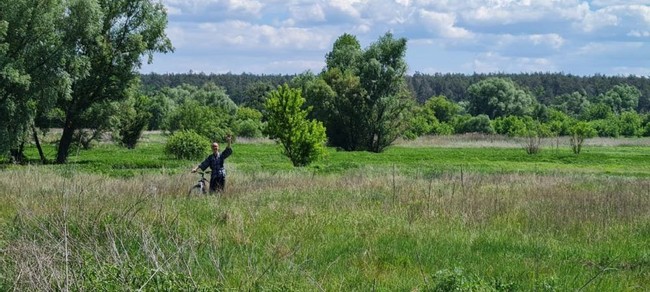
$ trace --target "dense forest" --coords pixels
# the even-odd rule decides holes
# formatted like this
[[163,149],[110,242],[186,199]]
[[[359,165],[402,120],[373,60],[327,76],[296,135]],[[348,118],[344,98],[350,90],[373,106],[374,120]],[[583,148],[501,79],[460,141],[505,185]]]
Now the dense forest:
[[[413,76],[406,76],[407,85],[416,99],[421,103],[433,96],[444,96],[453,101],[457,102],[467,100],[468,96],[467,90],[470,85],[490,77],[504,77],[510,79],[520,86],[530,91],[540,103],[548,105],[554,97],[575,92],[579,92],[587,96],[595,96],[603,94],[617,85],[626,84],[636,87],[641,93],[639,100],[637,111],[641,113],[650,112],[650,79],[646,77],[632,76],[607,76],[603,75],[581,76],[560,73],[480,74],[467,75],[463,74],[425,74],[416,72]],[[153,92],[166,87],[175,87],[185,84],[200,86],[206,83],[213,83],[224,88],[231,99],[239,105],[246,97],[246,92],[253,84],[264,83],[275,87],[291,80],[296,75],[258,75],[246,73],[240,74],[217,74],[191,73],[167,74],[150,73],[141,75],[142,84],[145,91]]]

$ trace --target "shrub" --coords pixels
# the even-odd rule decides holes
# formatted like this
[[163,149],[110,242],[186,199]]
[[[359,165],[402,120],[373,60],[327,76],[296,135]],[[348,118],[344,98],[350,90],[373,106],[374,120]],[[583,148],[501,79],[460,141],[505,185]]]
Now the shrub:
[[618,121],[611,119],[603,119],[591,121],[590,124],[596,131],[599,137],[618,137],[620,134],[620,129]]
[[181,131],[193,131],[213,141],[222,141],[227,134],[231,132],[231,126],[234,121],[234,116],[223,109],[218,107],[203,106],[193,101],[189,101],[174,110],[169,116],[164,125],[164,129],[170,132]]
[[621,135],[628,137],[636,137],[641,136],[643,131],[642,126],[642,120],[638,113],[632,111],[628,111],[622,113],[619,118],[620,123]]
[[305,166],[317,160],[325,154],[325,147],[326,139],[325,128],[321,122],[314,120],[305,119],[310,111],[301,108],[305,101],[299,89],[288,88],[287,84],[270,93],[265,105],[267,117],[267,126],[265,131],[271,139],[276,139],[283,147],[284,154],[290,159],[294,166]]
[[458,116],[454,118],[454,127],[456,133],[478,133],[491,134],[495,133],[493,128],[487,115],[482,114],[477,116]]
[[527,135],[527,125],[523,118],[515,116],[508,116],[506,117],[499,117],[495,119],[492,123],[493,128],[497,134],[506,135],[510,137],[519,137]]
[[165,153],[173,156],[179,159],[200,159],[209,151],[210,141],[206,138],[192,131],[181,131],[175,133],[170,136],[165,146]]
[[263,136],[262,132],[263,124],[258,120],[245,119],[247,120],[239,120],[235,122],[235,131],[237,134],[237,136],[243,137],[254,138],[258,138]]
[[570,130],[572,135],[570,141],[572,149],[575,154],[580,154],[582,146],[586,138],[590,138],[596,135],[596,131],[592,128],[590,124],[586,122],[577,122]]

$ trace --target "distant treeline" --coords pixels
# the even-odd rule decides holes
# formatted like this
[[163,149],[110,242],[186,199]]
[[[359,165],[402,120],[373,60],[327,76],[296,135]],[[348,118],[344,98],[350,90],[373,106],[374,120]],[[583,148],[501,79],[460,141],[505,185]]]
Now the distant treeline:
[[[406,77],[408,85],[414,96],[421,103],[433,96],[444,96],[456,102],[466,100],[468,96],[467,90],[470,85],[489,77],[504,77],[510,79],[523,88],[528,90],[543,104],[548,105],[555,96],[577,92],[583,93],[587,96],[595,96],[605,93],[616,85],[627,84],[635,87],[641,92],[637,112],[650,112],[650,79],[646,77],[630,76],[607,76],[603,75],[581,76],[559,73],[487,74],[475,74],[471,75],[459,74],[428,74],[417,73]],[[142,84],[145,91],[156,91],[165,87],[174,87],[184,84],[199,86],[209,82],[224,87],[230,98],[237,104],[246,99],[247,91],[252,85],[262,83],[269,84],[274,87],[289,81],[297,75],[259,75],[246,73],[240,74],[215,74],[191,73],[167,74],[161,74],[153,73],[141,75]]]

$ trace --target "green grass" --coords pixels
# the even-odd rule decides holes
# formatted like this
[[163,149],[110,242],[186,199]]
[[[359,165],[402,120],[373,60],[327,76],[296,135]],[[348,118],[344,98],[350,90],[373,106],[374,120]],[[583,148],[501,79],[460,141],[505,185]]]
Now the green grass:
[[[351,170],[382,172],[392,171],[393,167],[407,173],[425,175],[459,170],[484,173],[523,173],[607,175],[630,177],[650,177],[650,147],[628,146],[604,147],[587,147],[578,155],[573,154],[568,147],[557,149],[545,149],[539,154],[529,155],[521,148],[454,148],[392,146],[382,153],[336,151],[329,147],[326,158],[301,170],[307,172],[338,174]],[[89,151],[85,150],[72,153],[66,166],[55,166],[56,169],[72,169],[92,173],[100,173],[115,176],[129,177],[145,173],[175,173],[191,168],[200,161],[177,160],[163,154],[163,143],[157,142],[140,143],[135,151],[108,144],[102,144]],[[281,150],[277,144],[235,144],[233,148],[235,152],[228,162],[239,171],[250,172],[261,171],[292,171],[293,167],[288,159],[280,154]],[[38,159],[37,151],[32,147],[25,152],[32,162]],[[50,148],[45,152],[54,152]]]
[[[176,289],[181,290],[334,290],[357,291],[379,290],[488,291],[642,291],[650,289],[650,193],[648,146],[588,147],[577,157],[567,147],[531,155],[518,148],[457,148],[394,146],[381,153],[341,152],[330,149],[326,159],[309,167],[294,169],[274,144],[234,144],[234,154],[227,161],[229,176],[225,195],[187,198],[185,193],[196,177],[187,172],[199,161],[177,161],[164,156],[160,139],[130,150],[103,143],[92,150],[75,152],[67,165],[10,166],[0,171],[0,284],[0,290],[136,290]],[[30,148],[27,155],[34,160],[36,152]]]

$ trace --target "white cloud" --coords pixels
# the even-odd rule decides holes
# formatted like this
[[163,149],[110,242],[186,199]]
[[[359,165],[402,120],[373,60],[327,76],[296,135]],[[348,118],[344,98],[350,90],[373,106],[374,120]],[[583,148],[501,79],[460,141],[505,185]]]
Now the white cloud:
[[472,37],[472,33],[464,28],[456,27],[455,22],[456,18],[454,14],[442,13],[424,10],[419,10],[419,16],[421,17],[423,24],[427,26],[427,29],[436,33],[443,37],[456,38],[468,38]]
[[644,48],[644,43],[640,42],[590,42],[580,47],[574,54],[580,55],[593,56],[591,57],[600,56],[613,56],[620,55],[627,51],[636,51]]
[[646,31],[632,30],[627,34],[628,36],[637,37],[641,37],[643,38],[650,37],[650,31]]
[[229,9],[232,10],[239,10],[250,13],[255,15],[259,14],[261,9],[262,9],[263,5],[262,3],[254,0],[230,0],[228,1],[229,5]]
[[557,49],[561,48],[564,43],[564,40],[560,35],[556,34],[536,34],[528,36],[528,39],[535,45],[547,45],[553,49]]
[[[166,31],[176,49],[176,53],[165,55],[164,61],[175,55],[194,60],[172,66],[194,66],[210,73],[209,66],[214,66],[213,72],[220,71],[273,73],[277,70],[292,70],[297,73],[305,68],[322,67],[323,59],[336,37],[345,32],[354,34],[364,44],[370,43],[387,31],[410,40],[407,54],[410,71],[430,72],[438,69],[490,72],[550,71],[600,73],[641,72],[649,65],[644,62],[650,36],[650,0],[361,0],[162,0],[167,10],[170,22]],[[200,58],[212,58],[211,63]],[[255,56],[268,56],[265,60]],[[231,62],[225,66],[226,58]]]
[[265,50],[272,49],[287,49],[310,50],[318,50],[326,48],[330,45],[331,38],[327,32],[311,29],[291,27],[275,27],[268,25],[261,25],[240,21],[229,21],[218,23],[204,23],[197,26],[201,31],[200,35],[204,40],[199,40],[203,45],[212,46],[226,45],[244,49],[258,49],[262,54]]
[[559,70],[556,65],[548,59],[544,58],[514,58],[503,56],[493,52],[488,52],[477,57],[470,63],[466,63],[464,67],[469,68],[474,72],[480,73],[501,72],[511,72],[515,73],[526,72],[551,72]]
[[356,6],[362,6],[366,4],[369,0],[332,0],[328,2],[330,6],[342,12],[351,17],[355,18],[359,18],[361,15],[359,8]]
[[311,22],[315,21],[318,22],[325,21],[326,17],[325,12],[322,6],[318,3],[306,6],[299,5],[301,6],[292,5],[289,8],[293,20],[294,19],[300,21],[306,21]]

